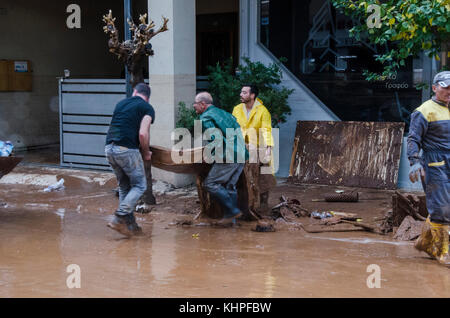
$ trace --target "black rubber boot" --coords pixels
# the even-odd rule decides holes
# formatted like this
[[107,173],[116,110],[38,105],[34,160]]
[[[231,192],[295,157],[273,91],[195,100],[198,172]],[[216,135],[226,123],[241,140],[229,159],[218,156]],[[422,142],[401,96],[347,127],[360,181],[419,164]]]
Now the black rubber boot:
[[226,189],[221,186],[219,189],[210,193],[213,198],[219,202],[222,207],[224,211],[224,215],[223,219],[218,222],[223,223],[226,221],[230,221],[234,218],[241,217],[242,213],[237,206],[237,195],[232,198]]
[[[227,190],[231,200],[231,205],[235,207],[234,210],[239,210],[239,214],[241,212],[238,207],[238,196],[237,191],[235,187],[228,187]],[[233,218],[235,217],[233,213],[228,210],[227,210],[225,214],[224,218]]]
[[113,221],[107,224],[108,227],[116,231],[125,236],[129,237],[133,234],[132,233],[128,228],[128,218],[127,216],[115,215]]
[[132,235],[138,235],[142,234],[142,228],[137,225],[134,213],[131,213],[127,215],[127,227],[130,232],[134,234]]

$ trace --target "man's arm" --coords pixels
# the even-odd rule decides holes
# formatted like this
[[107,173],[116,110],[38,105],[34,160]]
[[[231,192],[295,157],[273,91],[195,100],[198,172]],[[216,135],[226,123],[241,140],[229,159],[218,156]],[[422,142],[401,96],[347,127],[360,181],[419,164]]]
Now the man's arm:
[[410,181],[414,183],[420,180],[421,177],[425,177],[425,172],[420,162],[419,152],[422,148],[423,139],[428,129],[428,122],[421,112],[416,111],[411,114],[410,130],[409,135],[407,139],[407,155],[410,162],[410,168],[409,175]]
[[410,162],[410,165],[414,165],[415,163],[419,162],[419,153],[422,148],[422,144],[423,138],[426,134],[428,129],[428,122],[420,111],[416,111],[411,114],[411,119],[409,133],[407,140],[407,155]]
[[141,122],[139,134],[139,140],[143,159],[147,161],[151,160],[151,157],[152,153],[151,153],[149,148],[150,142],[150,128],[152,120],[152,117],[148,115],[145,115]]

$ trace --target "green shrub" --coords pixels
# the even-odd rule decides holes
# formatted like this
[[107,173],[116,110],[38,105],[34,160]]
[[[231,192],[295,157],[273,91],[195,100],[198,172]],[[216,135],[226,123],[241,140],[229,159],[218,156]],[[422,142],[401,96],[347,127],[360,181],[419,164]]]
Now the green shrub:
[[224,66],[217,65],[213,67],[209,67],[210,73],[208,78],[210,85],[209,91],[212,95],[216,106],[220,107],[229,112],[232,112],[234,107],[240,103],[240,92],[243,84],[252,84],[258,87],[259,91],[259,97],[272,115],[272,126],[277,128],[280,123],[286,122],[287,115],[291,115],[291,109],[288,104],[287,100],[294,91],[280,86],[282,78],[282,72],[279,64],[273,63],[267,66],[260,62],[253,62],[247,58],[243,58],[243,64],[239,65],[236,73],[232,67],[232,62],[231,58]]
[[[281,86],[282,74],[279,64],[273,63],[267,66],[260,62],[253,62],[247,58],[243,58],[244,64],[238,66],[237,70],[233,70],[233,64],[231,59],[223,65],[217,64],[208,68],[209,72],[208,80],[210,85],[208,91],[212,94],[214,101],[214,105],[223,109],[231,113],[236,105],[240,104],[240,93],[242,84],[252,84],[258,87],[260,92],[259,97],[272,115],[272,127],[278,127],[280,123],[286,122],[287,116],[291,114],[291,109],[288,104],[288,98],[294,91]],[[193,131],[194,120],[199,118],[192,108],[187,108],[185,103],[180,103],[179,116],[176,127],[182,127]]]
[[176,128],[187,128],[193,136],[194,130],[194,121],[199,119],[199,115],[198,115],[193,107],[187,107],[185,102],[181,102],[177,105],[179,105],[178,115],[178,119],[176,123]]

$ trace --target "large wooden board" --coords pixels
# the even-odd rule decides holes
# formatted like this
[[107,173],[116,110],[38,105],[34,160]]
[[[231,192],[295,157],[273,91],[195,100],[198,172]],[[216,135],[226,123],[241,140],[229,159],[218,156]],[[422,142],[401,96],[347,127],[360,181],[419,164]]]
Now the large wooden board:
[[[188,163],[183,162],[179,163],[175,163],[172,159],[172,149],[156,146],[150,146],[150,150],[152,151],[152,166],[163,170],[172,172],[176,173],[189,174],[197,175],[205,171],[209,171],[209,165],[205,163],[195,163],[196,157],[203,158],[203,148],[196,148],[184,150],[189,155],[187,155],[190,159]],[[183,156],[183,150],[181,150],[177,155]]]
[[341,122],[299,121],[297,125],[290,170],[289,181],[293,183],[308,183],[384,189],[397,189],[398,172],[405,123],[365,122]]
[[0,157],[0,179],[5,175],[12,171],[22,160],[24,158],[20,157],[15,157],[11,156],[9,157]]

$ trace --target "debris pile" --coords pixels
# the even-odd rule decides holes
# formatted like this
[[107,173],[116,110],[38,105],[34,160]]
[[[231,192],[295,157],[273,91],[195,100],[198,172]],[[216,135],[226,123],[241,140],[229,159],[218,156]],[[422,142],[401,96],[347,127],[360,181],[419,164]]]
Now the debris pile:
[[[307,232],[310,233],[335,232],[360,231],[363,230],[383,235],[384,234],[378,227],[360,222],[363,220],[353,213],[349,213],[330,211],[322,211],[324,212],[315,211],[311,212],[301,206],[301,202],[295,199],[290,200],[284,196],[280,196],[280,203],[272,208],[272,218],[275,220],[277,224],[282,224],[281,220],[288,224],[299,226]],[[301,217],[310,217],[312,221],[312,226],[305,226],[297,219]],[[353,226],[344,226],[347,224],[352,225]]]
[[414,194],[406,193],[403,194],[398,191],[396,191],[392,198],[393,216],[393,226],[396,227],[400,226],[404,219],[408,215],[412,217],[416,220],[425,221],[428,214],[426,206],[426,201],[425,196],[419,196]]
[[10,156],[12,152],[14,147],[12,143],[9,141],[1,141],[0,139],[0,157],[8,157]]
[[291,222],[295,221],[295,218],[302,217],[309,217],[312,213],[306,209],[302,207],[300,201],[296,199],[292,199],[290,200],[283,195],[280,198],[280,203],[272,208],[272,218],[277,219],[280,217],[284,218],[287,222]]
[[405,241],[409,241],[417,239],[420,236],[424,222],[415,220],[412,216],[406,216],[400,226],[395,233],[394,237],[393,238],[398,240]]
[[275,228],[273,223],[268,221],[258,221],[258,222],[255,228],[251,230],[258,232],[275,232]]
[[408,193],[401,193],[397,190],[392,197],[392,211],[387,212],[385,217],[380,226],[381,230],[385,233],[392,232],[394,233],[394,239],[405,241],[415,240],[419,235],[420,237],[421,230],[428,214],[426,206],[426,200],[424,195],[419,195]]

